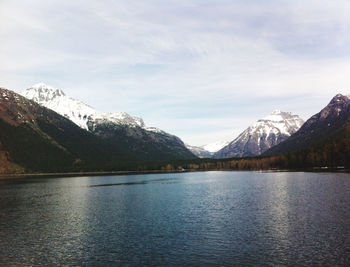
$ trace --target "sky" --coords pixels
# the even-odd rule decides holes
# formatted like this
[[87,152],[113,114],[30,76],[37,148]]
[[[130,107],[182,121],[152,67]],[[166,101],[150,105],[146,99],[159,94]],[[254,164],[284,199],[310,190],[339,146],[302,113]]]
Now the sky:
[[318,112],[338,93],[350,95],[350,1],[340,0],[302,0],[254,0],[129,0],[125,1],[53,0],[0,0],[0,86],[19,92],[40,82],[62,89],[66,94],[78,99],[101,111],[123,111],[135,116],[142,117],[147,125],[156,127],[178,136],[184,141],[192,145],[201,145],[221,140],[231,140],[252,123],[277,109],[297,114],[306,119]]

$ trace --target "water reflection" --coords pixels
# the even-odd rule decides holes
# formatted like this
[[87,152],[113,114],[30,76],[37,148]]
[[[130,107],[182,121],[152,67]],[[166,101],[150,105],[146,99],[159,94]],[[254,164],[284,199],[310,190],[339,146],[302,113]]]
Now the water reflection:
[[350,263],[350,190],[350,180],[348,174],[225,172],[193,173],[92,177],[48,179],[37,179],[2,182],[0,192],[0,265],[156,265],[216,265],[229,266],[233,264],[246,265],[266,264],[271,265],[345,265]]

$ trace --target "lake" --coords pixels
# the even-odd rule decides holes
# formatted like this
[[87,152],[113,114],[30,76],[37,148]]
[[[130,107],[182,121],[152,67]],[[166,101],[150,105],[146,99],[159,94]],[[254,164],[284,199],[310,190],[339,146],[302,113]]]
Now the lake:
[[0,180],[0,266],[27,265],[87,265],[172,266],[193,265],[201,266],[291,265],[303,266],[316,265],[329,266],[350,265],[350,174],[340,173],[264,172],[222,172],[185,173],[57,178],[35,178]]

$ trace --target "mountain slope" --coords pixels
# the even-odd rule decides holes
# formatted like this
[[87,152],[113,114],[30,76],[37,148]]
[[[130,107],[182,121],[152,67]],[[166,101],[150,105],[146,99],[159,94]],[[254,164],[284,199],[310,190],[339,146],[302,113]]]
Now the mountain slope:
[[[156,139],[161,133],[155,132],[145,138],[134,138],[130,136],[123,135],[124,128],[131,129],[125,126],[112,134],[118,133],[118,143],[112,138],[102,137],[79,127],[71,121],[55,112],[11,91],[0,88],[0,158],[4,159],[0,165],[0,171],[7,172],[56,172],[79,171],[118,170],[127,168],[136,169],[137,161],[154,160],[168,160],[185,158],[178,151],[174,151],[173,146],[169,147],[149,141],[150,137]],[[184,153],[192,154],[185,148]],[[140,127],[135,127],[137,135]],[[170,143],[175,141],[169,139]]]
[[97,111],[88,105],[80,101],[67,96],[62,90],[49,86],[43,83],[39,83],[21,92],[21,95],[36,102],[41,105],[53,110],[69,119],[82,128],[87,130],[92,127],[98,121],[106,121],[121,124],[144,127],[144,123],[142,119],[137,117],[131,116],[124,112],[119,112],[109,113]]
[[117,144],[125,150],[138,155],[137,159],[144,160],[178,159],[182,158],[194,158],[195,156],[187,149],[182,141],[177,137],[154,127],[146,127],[142,119],[137,117],[131,116],[124,112],[107,113],[98,111],[80,101],[69,97],[61,90],[40,83],[25,90],[21,94],[26,97],[33,100],[41,105],[53,110],[69,119],[81,128],[91,132],[109,142]]
[[219,141],[211,143],[210,143],[202,146],[200,147],[208,151],[213,155],[213,154],[229,144],[231,142],[225,141]]
[[188,149],[195,155],[200,158],[210,158],[212,157],[212,153],[209,151],[208,151],[201,147],[197,146],[192,146],[188,144],[185,144]]
[[259,120],[244,131],[234,140],[226,146],[214,154],[214,158],[246,157],[259,155],[270,148],[285,140],[298,130],[303,123],[303,120],[298,116],[287,112],[283,112],[276,110],[268,116]]
[[311,145],[319,142],[338,131],[344,128],[350,114],[350,99],[346,96],[339,94],[337,94],[326,107],[306,121],[302,127],[287,140],[272,148],[265,152],[263,155],[274,155],[297,151],[306,148]]
[[132,159],[132,156],[122,151],[116,146],[112,147],[92,134],[83,130],[67,119],[61,116],[55,112],[41,106],[11,91],[4,89],[0,89],[0,139],[2,152],[6,154],[8,160],[22,167],[28,171],[41,171],[58,172],[84,169],[85,170],[91,170],[100,165],[102,168],[123,156],[127,159]]
[[298,151],[280,155],[263,157],[263,156],[247,158],[198,159],[190,160],[183,160],[171,162],[157,167],[158,169],[169,170],[167,171],[182,169],[205,171],[203,170],[260,170],[313,170],[350,170],[350,116],[345,126],[339,129],[322,140],[303,149]]
[[226,141],[216,141],[218,142],[211,143],[201,146],[192,146],[188,144],[185,144],[186,146],[192,153],[200,158],[211,158],[214,154],[216,152],[224,147],[230,143]]

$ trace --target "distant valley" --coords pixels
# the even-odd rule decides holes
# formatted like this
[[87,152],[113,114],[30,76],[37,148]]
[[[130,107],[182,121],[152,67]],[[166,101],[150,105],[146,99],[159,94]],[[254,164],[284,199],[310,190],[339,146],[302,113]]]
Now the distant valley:
[[70,172],[132,170],[140,171],[155,170],[218,169],[273,169],[333,166],[348,166],[348,159],[350,155],[350,97],[337,94],[326,107],[305,122],[297,115],[277,110],[254,123],[230,142],[218,142],[201,146],[192,146],[183,142],[180,138],[154,127],[147,126],[142,119],[123,112],[100,112],[80,101],[69,97],[61,90],[41,83],[24,90],[20,95],[4,88],[0,88],[0,173],[61,172]]
[[[283,112],[275,109],[270,115],[259,120],[250,126],[230,142],[217,142],[216,145],[208,145],[199,147],[187,146],[194,154],[202,158],[221,158],[242,157],[257,156],[274,146],[289,138],[293,134],[302,126],[304,122],[298,115],[294,115],[288,112]],[[207,150],[211,147],[211,151]]]
[[310,118],[296,131],[283,141],[268,149],[259,156],[243,157],[233,157],[229,158],[193,160],[176,162],[172,165],[165,166],[168,170],[182,168],[196,170],[215,170],[219,169],[240,170],[295,170],[299,169],[304,170],[348,170],[350,167],[350,97],[338,94],[321,111]]
[[185,144],[188,149],[195,155],[201,158],[210,158],[218,151],[230,143],[227,141],[216,141],[218,142],[210,143],[205,145],[199,146],[192,146],[188,144]]

